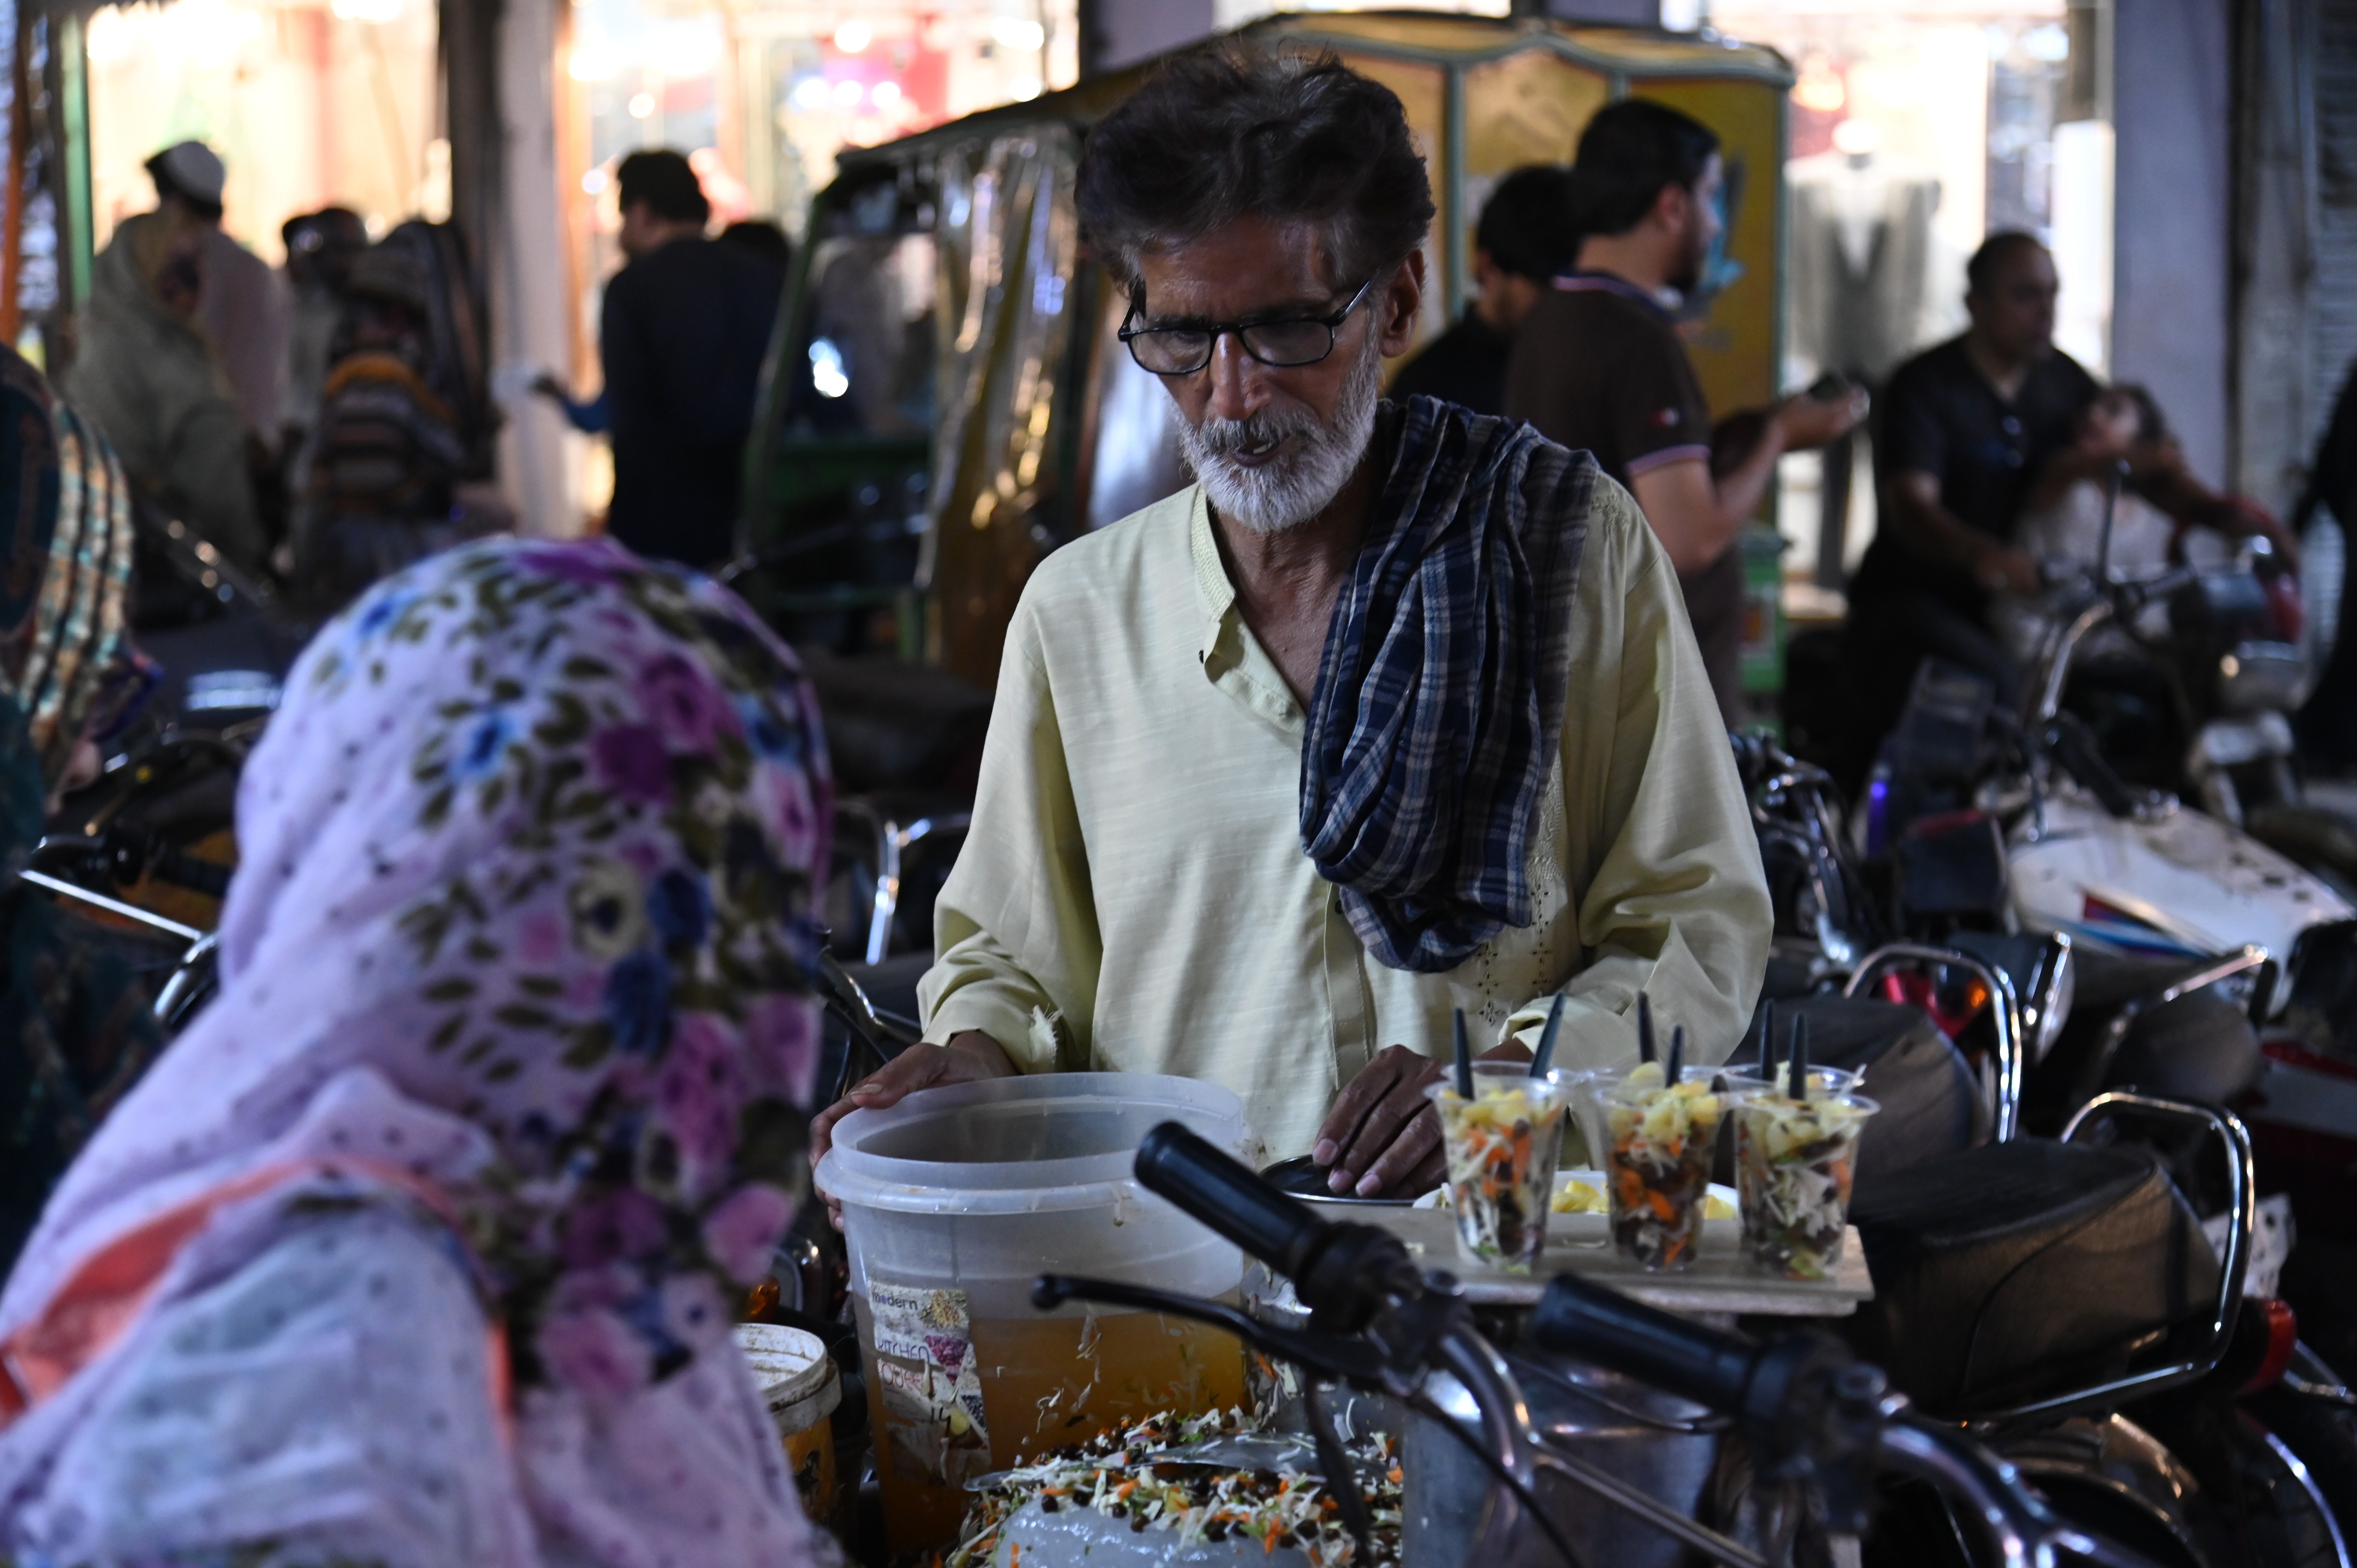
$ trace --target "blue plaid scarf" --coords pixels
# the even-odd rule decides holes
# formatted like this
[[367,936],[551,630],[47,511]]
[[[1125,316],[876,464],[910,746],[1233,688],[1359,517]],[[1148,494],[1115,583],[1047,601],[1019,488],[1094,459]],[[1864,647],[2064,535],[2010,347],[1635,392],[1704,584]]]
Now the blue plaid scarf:
[[1377,440],[1396,432],[1396,454],[1353,572],[1334,609],[1303,744],[1300,816],[1303,846],[1323,877],[1338,886],[1351,927],[1380,962],[1394,969],[1438,973],[1458,966],[1506,926],[1527,927],[1533,917],[1524,862],[1561,729],[1566,697],[1570,609],[1585,540],[1595,460],[1549,443],[1528,426],[1419,396],[1384,413]]

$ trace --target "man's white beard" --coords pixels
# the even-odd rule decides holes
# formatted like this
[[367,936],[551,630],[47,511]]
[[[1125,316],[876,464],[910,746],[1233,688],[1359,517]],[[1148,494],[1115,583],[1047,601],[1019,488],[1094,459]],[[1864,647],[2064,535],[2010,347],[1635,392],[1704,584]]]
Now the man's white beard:
[[[1273,534],[1301,525],[1319,514],[1351,478],[1371,442],[1380,392],[1381,349],[1372,330],[1345,381],[1330,424],[1298,405],[1264,410],[1240,421],[1207,420],[1197,425],[1180,418],[1178,431],[1183,454],[1219,515],[1255,533]],[[1274,461],[1256,467],[1237,463],[1231,454],[1289,436],[1297,437],[1292,449]]]

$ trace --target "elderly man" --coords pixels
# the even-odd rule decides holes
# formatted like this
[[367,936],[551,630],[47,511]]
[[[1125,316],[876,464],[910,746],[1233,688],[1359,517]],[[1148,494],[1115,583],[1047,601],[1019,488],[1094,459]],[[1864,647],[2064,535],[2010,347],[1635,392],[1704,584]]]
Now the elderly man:
[[1338,1192],[1418,1191],[1440,1177],[1438,1127],[1425,1101],[1461,1008],[1481,1044],[1516,1054],[1557,993],[1569,998],[1558,1060],[1575,1068],[1631,1061],[1639,991],[1711,1061],[1723,1058],[1745,1026],[1770,939],[1770,903],[1731,758],[1667,561],[1625,490],[1527,429],[1428,399],[1380,403],[1381,364],[1412,341],[1426,280],[1418,249],[1435,209],[1397,98],[1337,62],[1212,48],[1175,61],[1094,130],[1079,178],[1082,223],[1132,303],[1123,338],[1172,394],[1196,485],[1052,555],[1031,578],[1010,628],[970,839],[937,908],[938,961],[920,987],[929,1036],[817,1123],[929,1084],[1064,1068],[1177,1073],[1237,1091],[1274,1155],[1313,1154]]

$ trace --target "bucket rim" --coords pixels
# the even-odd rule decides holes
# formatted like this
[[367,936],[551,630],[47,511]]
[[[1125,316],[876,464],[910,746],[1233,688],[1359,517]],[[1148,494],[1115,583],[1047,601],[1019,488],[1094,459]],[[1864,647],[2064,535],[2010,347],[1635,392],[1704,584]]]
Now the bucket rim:
[[887,1110],[856,1109],[835,1125],[831,1147],[814,1173],[818,1187],[843,1204],[897,1212],[1028,1213],[1136,1204],[1160,1205],[1132,1176],[1135,1150],[1123,1149],[1067,1158],[987,1165],[966,1162],[911,1160],[866,1153],[862,1143],[917,1124],[997,1105],[1035,1107],[1048,1114],[1101,1105],[1146,1103],[1233,1153],[1243,1154],[1250,1139],[1240,1098],[1219,1084],[1164,1075],[1096,1072],[1029,1075],[919,1090]]

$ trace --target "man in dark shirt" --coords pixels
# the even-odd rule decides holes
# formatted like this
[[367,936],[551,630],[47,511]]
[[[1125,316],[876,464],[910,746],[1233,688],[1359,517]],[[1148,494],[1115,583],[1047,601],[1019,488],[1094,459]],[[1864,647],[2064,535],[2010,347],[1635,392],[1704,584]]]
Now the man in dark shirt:
[[780,292],[778,274],[746,249],[704,238],[710,208],[686,159],[673,151],[633,153],[618,169],[622,221],[619,242],[630,261],[607,285],[601,317],[601,349],[612,435],[616,484],[606,531],[639,553],[708,568],[730,555],[740,495],[743,452]]
[[[2073,449],[2082,416],[2103,390],[2091,374],[2051,343],[2059,284],[2051,256],[2033,235],[2009,231],[1987,238],[1967,264],[1969,330],[1900,366],[1884,394],[1877,446],[1879,510],[1878,532],[1850,585],[1846,654],[1855,683],[1854,724],[1845,770],[1858,779],[1903,709],[1918,666],[1928,656],[1971,669],[1995,681],[2002,702],[2018,699],[2020,672],[1987,625],[1992,593],[2035,594],[2040,586],[2037,564],[2013,542],[2024,503],[2040,478],[2096,478],[2095,461]],[[2147,440],[2129,450],[2126,483],[2170,516],[2235,532],[2276,531],[2272,518],[2222,499],[2193,478],[2166,442]]]
[[1928,350],[1894,371],[1883,400],[1876,443],[1879,508],[1878,532],[1850,585],[1846,660],[1856,683],[1856,725],[1845,771],[1859,775],[1903,709],[1918,664],[1928,656],[1974,670],[1993,679],[2007,703],[2017,697],[2019,672],[1986,625],[1991,593],[2035,594],[2040,586],[2036,564],[2011,542],[2025,496],[2050,458],[2072,445],[2081,414],[2100,392],[2093,377],[2051,344],[2058,283],[2050,254],[2028,233],[2002,232],[1986,240],[1967,265],[1969,330]]
[[1389,396],[1397,402],[1416,394],[1430,395],[1487,415],[1501,413],[1508,356],[1516,328],[1555,276],[1572,263],[1578,237],[1572,227],[1567,170],[1559,166],[1539,165],[1515,169],[1500,182],[1482,209],[1475,234],[1474,272],[1480,293],[1458,322],[1402,367],[1391,383]]
[[1523,319],[1509,358],[1503,409],[1565,446],[1591,450],[1605,471],[1630,487],[1673,562],[1723,717],[1731,727],[1743,720],[1739,672],[1744,585],[1738,534],[1759,507],[1782,453],[1823,445],[1852,428],[1864,413],[1863,396],[1791,399],[1760,414],[1757,439],[1715,475],[1710,414],[1663,295],[1693,291],[1719,230],[1721,165],[1716,134],[1688,116],[1659,104],[1631,99],[1599,111],[1583,134],[1571,176],[1575,219],[1583,235],[1576,271],[1560,277]]

